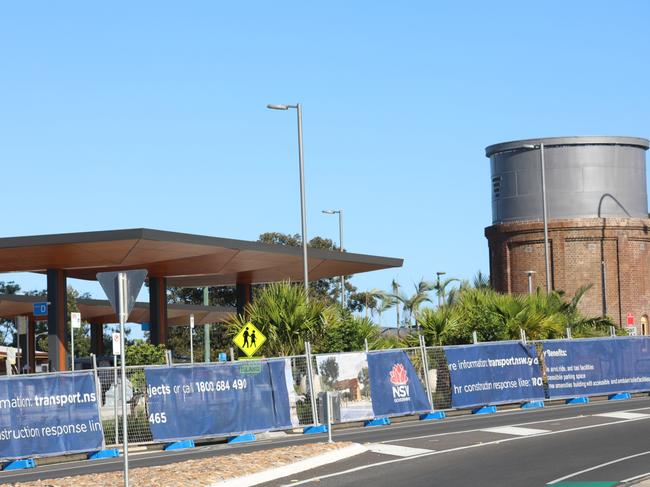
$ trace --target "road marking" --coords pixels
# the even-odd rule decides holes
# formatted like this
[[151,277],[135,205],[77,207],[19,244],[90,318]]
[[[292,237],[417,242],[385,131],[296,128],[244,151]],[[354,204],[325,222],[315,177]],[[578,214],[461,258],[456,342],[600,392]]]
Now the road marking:
[[650,476],[650,472],[646,472],[646,473],[634,476],[620,481],[622,483],[626,483],[630,482],[646,477]]
[[540,434],[549,432],[549,430],[536,429],[532,428],[526,428],[511,426],[504,426],[500,427],[496,427],[483,429],[479,430],[483,432],[497,433],[509,435],[522,436],[527,436]]
[[[593,425],[564,429],[566,430],[550,431],[534,436],[519,436],[493,441],[463,446],[445,450],[434,451],[420,455],[411,457],[401,458],[364,465],[346,470],[325,475],[317,476],[297,482],[284,485],[289,486],[301,485],[355,472],[384,465],[401,462],[422,459],[426,457],[476,448],[509,442],[559,434],[604,427],[642,420],[647,418],[636,418]],[[547,485],[553,484],[576,475],[620,461],[625,459],[620,459],[616,461],[601,465],[554,480]],[[645,454],[650,452],[643,453],[624,458],[626,459]]]
[[593,416],[602,417],[620,419],[633,419],[646,417],[650,417],[650,415],[646,414],[629,412],[622,411],[620,412],[613,412],[597,414]]
[[[629,459],[636,458],[641,456],[650,454],[650,451],[640,453],[620,458],[585,469],[554,480],[546,484],[548,485],[552,485],[560,482],[567,479],[589,472],[614,464],[622,462]],[[623,422],[634,421],[632,418],[631,420],[621,421]]]
[[433,452],[435,450],[418,448],[378,443],[369,443],[365,445],[369,451],[376,453],[402,457],[409,457]]

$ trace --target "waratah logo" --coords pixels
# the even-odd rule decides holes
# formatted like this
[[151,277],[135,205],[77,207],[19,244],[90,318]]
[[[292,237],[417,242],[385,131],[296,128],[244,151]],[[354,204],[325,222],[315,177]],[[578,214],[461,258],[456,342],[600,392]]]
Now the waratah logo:
[[394,364],[392,369],[389,374],[390,376],[390,382],[395,385],[404,385],[408,383],[408,378],[406,370],[402,363],[398,364]]

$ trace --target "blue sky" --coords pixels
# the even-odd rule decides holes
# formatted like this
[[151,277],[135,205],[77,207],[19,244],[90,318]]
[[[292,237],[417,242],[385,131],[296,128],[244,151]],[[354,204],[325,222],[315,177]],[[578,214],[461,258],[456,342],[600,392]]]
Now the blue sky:
[[[482,230],[491,223],[489,165],[483,153],[486,145],[513,139],[563,135],[610,135],[649,136],[648,56],[650,4],[644,1],[454,2],[80,2],[25,1],[0,4],[0,156],[3,186],[2,236],[144,227],[253,240],[263,231],[300,232],[295,113],[265,110],[266,103],[303,103],[308,235],[338,238],[336,217],[321,214],[324,208],[344,208],[345,246],[349,251],[405,258],[404,268],[356,276],[352,282],[361,288],[388,288],[394,276],[409,290],[412,283],[442,270],[455,277],[470,278],[479,270],[488,271],[487,244]],[[26,289],[46,287],[43,276],[0,275],[0,280],[16,279]],[[74,281],[75,286],[103,298],[98,285]]]

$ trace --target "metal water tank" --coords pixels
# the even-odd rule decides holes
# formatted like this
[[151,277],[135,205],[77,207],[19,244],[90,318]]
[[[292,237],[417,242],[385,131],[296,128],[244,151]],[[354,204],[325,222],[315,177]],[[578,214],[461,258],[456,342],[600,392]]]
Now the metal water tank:
[[529,139],[502,143],[486,147],[486,156],[490,158],[492,183],[492,224],[543,219],[542,206],[541,147],[543,147],[548,219],[633,217],[648,218],[646,183],[645,153],[649,146],[648,139],[629,137],[594,136]]

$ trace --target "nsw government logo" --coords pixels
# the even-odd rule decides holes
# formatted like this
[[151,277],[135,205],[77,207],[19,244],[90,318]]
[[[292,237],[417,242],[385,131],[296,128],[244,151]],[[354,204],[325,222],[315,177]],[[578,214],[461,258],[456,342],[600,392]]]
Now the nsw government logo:
[[400,363],[392,365],[393,367],[389,374],[392,385],[392,391],[393,399],[395,403],[405,402],[410,400],[410,394],[408,382],[408,376],[405,367]]

